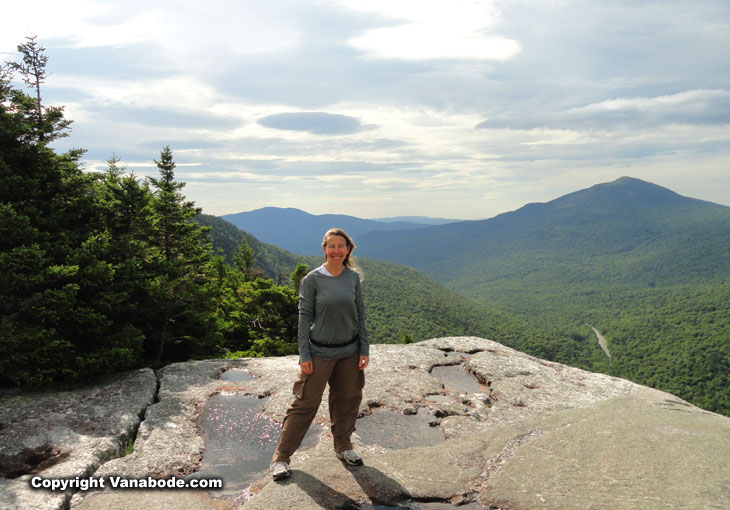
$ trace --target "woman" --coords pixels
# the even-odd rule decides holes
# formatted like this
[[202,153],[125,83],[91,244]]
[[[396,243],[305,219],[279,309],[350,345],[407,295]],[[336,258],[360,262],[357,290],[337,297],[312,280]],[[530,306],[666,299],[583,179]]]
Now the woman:
[[291,456],[300,445],[316,414],[326,385],[330,387],[329,400],[330,418],[336,456],[348,465],[362,465],[362,459],[353,451],[350,436],[354,430],[364,385],[364,370],[369,362],[369,345],[366,329],[359,274],[352,269],[351,255],[355,245],[343,230],[332,228],[325,233],[322,243],[325,261],[321,266],[307,274],[300,283],[298,338],[300,371],[293,389],[295,399],[286,413],[279,443],[272,459],[271,474],[276,481],[290,475],[289,463]]

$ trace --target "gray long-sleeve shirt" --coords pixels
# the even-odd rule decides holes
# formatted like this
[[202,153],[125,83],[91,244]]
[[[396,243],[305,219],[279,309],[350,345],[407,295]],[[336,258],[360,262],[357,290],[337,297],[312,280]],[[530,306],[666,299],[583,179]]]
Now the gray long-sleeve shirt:
[[[364,308],[359,275],[354,271],[346,267],[340,275],[336,276],[327,275],[316,269],[308,273],[301,282],[299,293],[299,304],[298,341],[300,362],[311,361],[313,357],[330,360],[352,356],[358,353],[362,356],[369,356],[369,344],[365,322]],[[359,341],[346,346],[332,348],[316,346],[309,341],[310,335],[313,340],[322,343],[344,343],[359,335]]]

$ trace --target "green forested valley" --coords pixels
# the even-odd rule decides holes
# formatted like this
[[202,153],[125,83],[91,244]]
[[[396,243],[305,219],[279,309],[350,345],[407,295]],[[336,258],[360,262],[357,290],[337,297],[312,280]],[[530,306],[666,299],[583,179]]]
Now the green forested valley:
[[195,221],[203,226],[209,227],[209,237],[215,252],[223,256],[228,265],[234,265],[234,257],[239,250],[243,241],[250,248],[253,258],[253,269],[261,276],[276,280],[279,284],[288,281],[291,271],[302,261],[302,257],[273,245],[262,242],[252,235],[241,230],[229,222],[216,216],[200,214],[195,217]]

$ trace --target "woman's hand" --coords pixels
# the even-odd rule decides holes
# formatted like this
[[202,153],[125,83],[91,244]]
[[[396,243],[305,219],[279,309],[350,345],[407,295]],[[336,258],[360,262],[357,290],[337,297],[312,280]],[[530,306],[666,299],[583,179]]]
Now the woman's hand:
[[300,368],[302,372],[303,373],[308,375],[313,373],[313,363],[310,361],[306,361],[301,363],[300,364]]
[[369,357],[367,356],[360,356],[359,361],[359,370],[363,370],[368,366],[369,362]]

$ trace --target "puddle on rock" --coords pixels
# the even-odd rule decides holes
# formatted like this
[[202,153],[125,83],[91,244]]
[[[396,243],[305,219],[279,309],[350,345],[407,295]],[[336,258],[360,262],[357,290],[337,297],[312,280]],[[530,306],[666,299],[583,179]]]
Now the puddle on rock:
[[[390,509],[409,510],[454,510],[456,507],[450,503],[434,502],[420,503],[422,502],[407,502],[397,506],[374,504],[365,504],[360,506],[361,510],[386,510]],[[482,507],[475,503],[468,503],[463,505],[458,506],[458,510],[480,510]]]
[[220,379],[222,379],[231,382],[246,382],[255,380],[256,378],[250,374],[247,370],[243,369],[237,369],[233,368],[227,370],[220,375]]
[[412,506],[408,505],[402,505],[396,506],[376,504],[364,504],[359,506],[360,510],[387,510],[391,509],[402,510],[409,510],[413,508]]
[[[237,493],[244,489],[268,470],[272,456],[277,446],[282,427],[263,412],[264,399],[238,394],[217,394],[210,398],[200,416],[200,425],[204,432],[205,448],[201,469],[186,478],[221,478],[224,482],[224,489],[209,492],[214,496],[229,496]],[[317,425],[313,425],[307,433],[302,443],[302,448],[316,446],[323,429]]]
[[473,393],[488,392],[488,387],[479,383],[476,377],[472,374],[464,369],[463,365],[451,365],[447,366],[436,366],[431,370],[431,374],[442,381],[446,390],[453,394],[460,393]]
[[444,442],[445,438],[440,428],[430,426],[429,423],[433,421],[434,417],[426,413],[422,413],[414,415],[406,415],[383,409],[373,409],[371,414],[358,419],[356,425],[357,432],[365,444],[374,444],[391,449],[402,449],[417,446],[432,446]]
[[[415,510],[455,510],[455,506],[450,503],[434,502],[428,503],[418,503],[412,507]],[[468,504],[459,505],[457,510],[479,510],[483,507],[475,503],[466,503]]]

